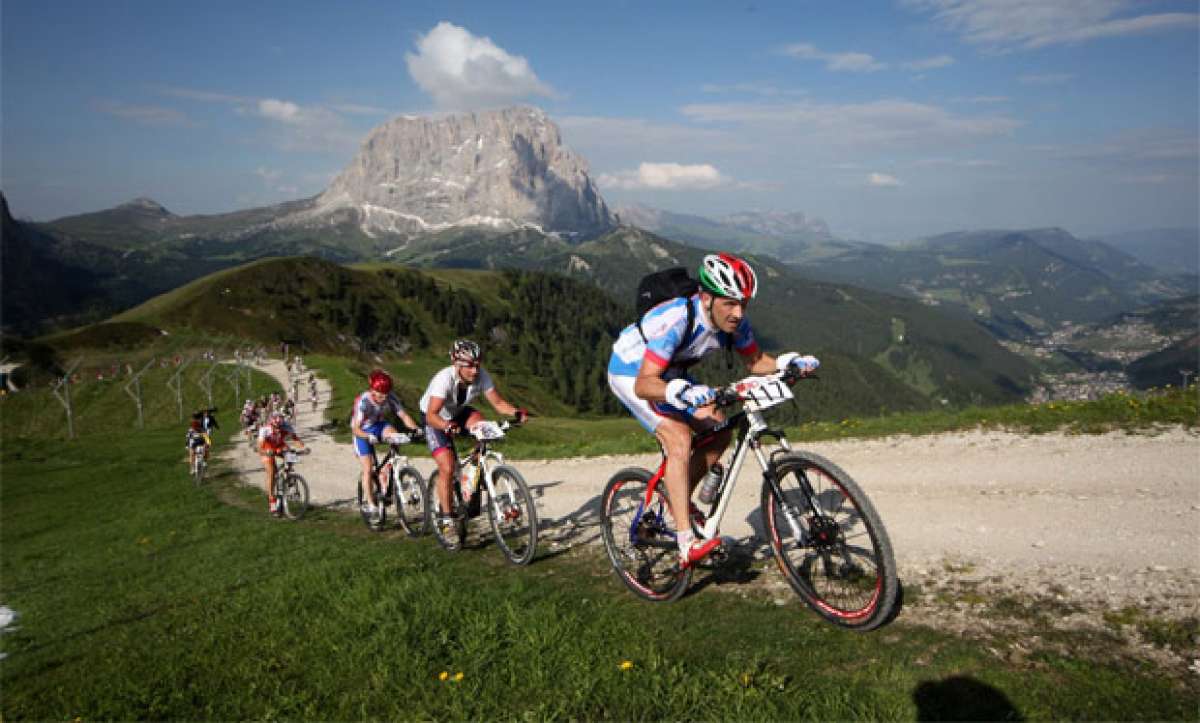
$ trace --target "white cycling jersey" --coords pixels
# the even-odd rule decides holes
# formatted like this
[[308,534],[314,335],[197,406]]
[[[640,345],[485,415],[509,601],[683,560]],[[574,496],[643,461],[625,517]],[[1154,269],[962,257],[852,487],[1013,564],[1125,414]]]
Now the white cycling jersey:
[[438,372],[431,380],[419,404],[423,420],[431,399],[439,398],[444,400],[439,416],[448,421],[452,420],[463,408],[480,395],[494,388],[494,384],[489,374],[481,367],[474,383],[468,385],[459,378],[455,367],[451,365]]

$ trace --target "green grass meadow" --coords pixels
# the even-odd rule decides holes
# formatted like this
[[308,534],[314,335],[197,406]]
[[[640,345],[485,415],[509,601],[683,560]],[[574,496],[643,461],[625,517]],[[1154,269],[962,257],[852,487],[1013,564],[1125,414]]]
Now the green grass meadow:
[[[1195,679],[1180,679],[1136,658],[1087,654],[1083,645],[1036,652],[1021,662],[999,659],[976,641],[898,621],[871,634],[846,633],[820,621],[791,596],[782,606],[748,578],[779,574],[772,566],[754,566],[735,574],[701,572],[690,595],[670,606],[639,602],[616,581],[601,550],[559,552],[543,547],[530,567],[514,569],[491,544],[451,555],[430,540],[368,534],[350,513],[316,509],[300,523],[271,519],[264,512],[260,490],[237,487],[230,471],[217,465],[208,484],[198,489],[187,479],[180,426],[163,420],[140,432],[126,425],[68,442],[36,434],[0,438],[0,602],[18,612],[17,621],[0,636],[0,715],[4,720],[181,719],[571,719],[902,720],[925,719],[1195,719],[1200,699]],[[332,377],[344,410],[358,385],[351,363]],[[547,422],[544,445],[580,433],[594,420],[576,420],[574,429]],[[586,432],[620,447],[625,430]],[[233,444],[229,423],[217,443]],[[16,419],[5,419],[5,430],[21,429]],[[338,367],[313,358],[314,368]]]

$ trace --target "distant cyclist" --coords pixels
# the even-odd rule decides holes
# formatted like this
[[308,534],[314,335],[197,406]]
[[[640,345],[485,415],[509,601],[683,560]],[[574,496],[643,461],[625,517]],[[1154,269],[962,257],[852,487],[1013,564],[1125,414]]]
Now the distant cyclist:
[[[706,471],[720,458],[733,434],[727,429],[714,437],[714,441],[693,457],[692,434],[718,424],[725,416],[712,406],[716,391],[689,378],[686,370],[725,344],[734,347],[752,374],[767,374],[793,366],[807,373],[820,366],[816,358],[787,352],[774,359],[760,350],[744,313],[757,292],[757,279],[751,267],[738,257],[722,253],[706,255],[699,269],[699,290],[689,296],[670,299],[652,308],[636,323],[625,328],[614,345],[608,369],[609,387],[640,423],[658,438],[667,460],[664,476],[670,509],[675,523],[681,566],[690,566],[703,559],[722,543],[720,539],[693,542],[689,518],[700,513],[690,505],[691,491]],[[693,327],[688,330],[688,305],[692,306]]]
[[397,417],[406,430],[417,430],[418,424],[404,409],[399,399],[393,392],[393,381],[390,375],[379,368],[369,373],[369,387],[355,399],[351,421],[351,430],[354,437],[354,452],[359,459],[362,472],[360,481],[363,491],[364,511],[373,516],[378,513],[378,502],[375,498],[373,487],[370,483],[374,459],[373,448],[379,441],[390,442],[396,439],[399,432],[392,420]]
[[266,474],[265,483],[270,513],[278,515],[282,512],[281,501],[273,495],[276,469],[276,457],[281,455],[289,448],[288,441],[293,439],[301,449],[305,447],[292,426],[288,424],[280,412],[274,411],[269,414],[266,424],[260,428],[258,436],[258,446]]
[[425,424],[426,443],[437,465],[438,476],[437,489],[439,512],[437,523],[446,530],[454,523],[448,512],[451,508],[451,480],[456,459],[451,437],[483,420],[483,416],[469,404],[482,394],[497,413],[516,417],[518,422],[524,422],[528,415],[524,408],[518,408],[506,401],[498,392],[489,374],[480,366],[483,354],[478,344],[461,338],[453,343],[450,353],[452,364],[438,372],[431,380],[419,403]]
[[203,430],[211,437],[212,433],[219,427],[215,414],[217,408],[208,408],[197,412]]
[[211,437],[205,432],[199,419],[193,418],[185,435],[185,445],[188,451],[188,470],[193,469],[195,464],[195,456],[198,450],[203,449],[207,450],[211,445]]

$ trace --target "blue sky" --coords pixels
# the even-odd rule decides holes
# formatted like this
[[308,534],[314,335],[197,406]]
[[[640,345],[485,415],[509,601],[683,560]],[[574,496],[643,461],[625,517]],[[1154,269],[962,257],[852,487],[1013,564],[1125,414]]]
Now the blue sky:
[[884,242],[967,228],[1060,226],[1081,235],[1198,223],[1198,155],[1198,3],[1161,0],[896,0],[888,2],[471,2],[88,2],[4,0],[0,14],[0,184],[17,216],[44,220],[150,196],[178,214],[223,212],[315,195],[349,162],[368,131],[394,115],[439,113],[521,103],[542,106],[561,127],[566,143],[586,158],[603,195],[612,205],[639,203],[680,212],[717,215],[746,209],[796,211],[825,220],[839,236]]

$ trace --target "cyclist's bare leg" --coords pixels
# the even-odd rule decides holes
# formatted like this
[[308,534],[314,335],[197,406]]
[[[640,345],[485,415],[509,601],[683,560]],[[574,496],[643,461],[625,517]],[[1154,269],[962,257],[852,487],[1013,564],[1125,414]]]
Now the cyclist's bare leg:
[[[702,447],[693,450],[690,466],[690,486],[693,490],[695,486],[712,465],[717,462],[731,441],[733,433],[733,429],[727,429],[711,437],[710,441]],[[708,407],[697,410],[693,418],[696,423],[691,427],[696,431],[700,431],[707,427],[725,420],[724,414],[718,409]]]
[[266,455],[261,457],[266,472],[265,483],[265,488],[269,503],[274,501],[273,488],[275,473],[275,458],[271,455]]
[[439,516],[446,516],[451,508],[451,477],[454,469],[455,455],[452,447],[443,447],[434,453],[434,459],[437,465],[438,476],[437,481],[437,494],[439,506]]
[[[690,531],[690,500],[692,489],[707,470],[720,456],[731,439],[731,433],[727,431],[720,433],[697,454],[693,456],[692,441],[693,426],[683,421],[665,417],[654,431],[666,454],[667,462],[663,480],[666,484],[668,501],[678,532]],[[709,410],[699,410],[702,414],[697,414],[694,425],[696,429],[701,429],[722,420],[719,412],[713,413]]]
[[359,458],[362,472],[360,482],[363,492],[364,499],[367,499],[371,505],[375,505],[376,503],[370,482],[373,465],[372,455],[365,455]]
[[[445,516],[452,507],[451,502],[451,482],[456,456],[452,447],[446,447],[437,451],[433,456],[438,467],[437,493],[439,504],[439,514]],[[475,412],[469,416],[464,427],[468,429],[484,419],[481,413]]]

